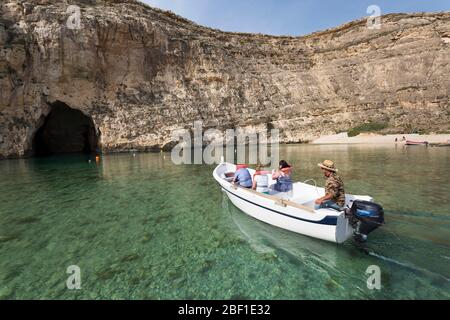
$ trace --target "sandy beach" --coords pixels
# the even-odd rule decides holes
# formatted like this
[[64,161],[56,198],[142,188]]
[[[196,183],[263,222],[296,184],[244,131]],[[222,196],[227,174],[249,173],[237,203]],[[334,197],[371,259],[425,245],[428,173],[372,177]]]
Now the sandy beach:
[[395,144],[397,138],[399,143],[404,143],[403,138],[404,136],[406,140],[415,141],[426,141],[430,143],[439,143],[448,142],[450,139],[450,134],[421,135],[417,134],[402,134],[382,135],[371,133],[364,133],[359,135],[355,137],[348,137],[347,133],[343,133],[339,134],[326,136],[321,137],[311,142],[313,144]]

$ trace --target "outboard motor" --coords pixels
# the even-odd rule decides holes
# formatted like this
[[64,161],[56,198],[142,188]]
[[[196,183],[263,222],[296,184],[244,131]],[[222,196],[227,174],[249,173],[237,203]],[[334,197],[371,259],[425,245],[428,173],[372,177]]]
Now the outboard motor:
[[353,204],[350,210],[350,221],[354,229],[355,229],[354,236],[355,241],[362,243],[366,242],[369,234],[373,231],[378,228],[384,224],[384,211],[381,205],[372,202],[356,200]]

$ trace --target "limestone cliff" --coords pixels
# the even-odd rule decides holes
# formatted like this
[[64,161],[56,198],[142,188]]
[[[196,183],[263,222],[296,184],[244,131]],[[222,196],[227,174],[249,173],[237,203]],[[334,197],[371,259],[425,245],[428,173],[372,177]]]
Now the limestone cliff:
[[[251,126],[266,126],[281,129],[283,142],[302,142],[324,135],[345,131],[367,121],[388,122],[390,131],[423,130],[431,132],[450,131],[450,13],[399,14],[383,16],[381,29],[369,30],[364,19],[332,29],[301,37],[277,37],[264,35],[228,33],[203,27],[168,12],[161,11],[132,0],[3,0],[0,4],[0,153],[1,157],[19,157],[33,153],[33,139],[55,103],[63,103],[91,118],[100,136],[103,151],[144,150],[163,147],[170,143],[172,129],[192,126],[193,121],[203,120],[206,127],[227,128]],[[68,28],[67,21],[72,14],[66,11],[70,3],[81,7],[81,29]]]

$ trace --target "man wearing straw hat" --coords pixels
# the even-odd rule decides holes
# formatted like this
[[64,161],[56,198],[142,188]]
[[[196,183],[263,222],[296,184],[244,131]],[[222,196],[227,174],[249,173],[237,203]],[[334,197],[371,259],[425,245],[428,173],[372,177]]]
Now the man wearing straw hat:
[[337,170],[333,161],[329,160],[325,160],[325,161],[317,165],[322,169],[322,170],[326,178],[327,178],[325,186],[325,196],[320,198],[316,200],[316,209],[325,208],[331,208],[340,211],[342,211],[345,204],[345,195],[344,184],[341,179],[337,174],[338,170]]

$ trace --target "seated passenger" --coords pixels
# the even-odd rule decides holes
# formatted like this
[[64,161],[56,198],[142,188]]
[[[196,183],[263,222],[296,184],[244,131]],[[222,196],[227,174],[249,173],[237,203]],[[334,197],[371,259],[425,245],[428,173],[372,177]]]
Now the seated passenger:
[[269,172],[267,171],[262,171],[262,166],[258,164],[256,170],[256,171],[253,177],[253,190],[255,190],[260,193],[269,194],[269,178],[268,176]]
[[252,188],[253,182],[252,184],[252,179],[250,173],[245,165],[238,165],[234,176],[233,183],[236,183],[245,188]]
[[293,183],[291,179],[292,172],[292,168],[285,160],[281,160],[279,164],[279,169],[273,172],[272,177],[272,179],[277,181],[275,185],[274,186],[274,190],[280,192],[289,192],[293,190]]

